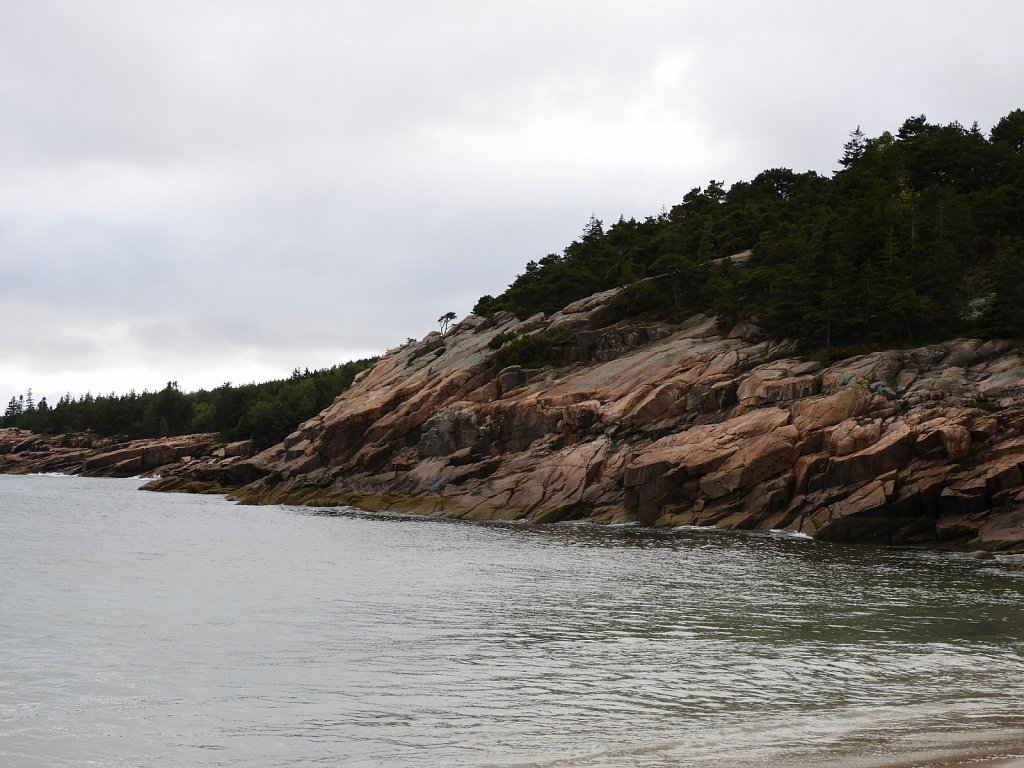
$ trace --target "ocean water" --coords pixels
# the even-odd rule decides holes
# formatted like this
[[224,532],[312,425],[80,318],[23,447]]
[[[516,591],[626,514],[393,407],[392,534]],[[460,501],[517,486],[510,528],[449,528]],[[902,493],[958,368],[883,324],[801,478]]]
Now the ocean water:
[[833,545],[799,538],[689,530],[467,524],[400,516],[368,516],[353,511],[239,506],[219,497],[137,492],[138,481],[45,476],[0,476],[0,765],[10,768],[65,766],[383,766],[597,767],[922,765],[942,758],[1024,754],[1024,578],[1019,557],[983,562],[941,553]]

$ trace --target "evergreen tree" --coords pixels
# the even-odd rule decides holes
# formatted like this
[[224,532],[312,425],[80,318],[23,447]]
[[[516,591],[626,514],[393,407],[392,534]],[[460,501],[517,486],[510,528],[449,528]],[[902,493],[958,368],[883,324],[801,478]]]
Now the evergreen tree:
[[[978,306],[981,275],[1012,272],[1004,243],[1024,240],[1024,111],[1016,109],[994,127],[988,140],[975,125],[929,123],[925,114],[911,117],[895,132],[868,139],[858,125],[843,148],[841,167],[831,178],[779,168],[762,172],[750,182],[737,182],[728,189],[718,180],[690,190],[678,205],[643,222],[621,219],[606,231],[593,216],[582,237],[558,255],[531,262],[502,295],[482,297],[474,311],[512,310],[523,318],[540,311],[550,313],[581,297],[634,281],[616,302],[616,319],[627,313],[655,313],[676,320],[684,313],[713,309],[723,321],[752,316],[773,334],[795,339],[806,349],[854,344],[921,341],[1015,326],[1007,285],[986,314],[984,328],[977,328],[967,305]],[[753,253],[743,264],[722,266],[721,259],[748,249]]]
[[[442,336],[446,334],[449,326],[457,317],[457,314],[453,311],[449,311],[437,319],[440,326]],[[295,373],[298,373],[297,368]]]
[[844,152],[838,163],[847,169],[862,157],[867,146],[867,139],[859,124],[855,130],[850,133],[850,139],[843,145]]
[[982,328],[993,336],[1024,336],[1024,239],[1004,242],[986,272],[986,282],[990,292],[987,297],[988,303],[982,318]]
[[991,142],[1008,146],[1015,152],[1021,152],[1024,148],[1024,109],[1015,109],[997,123],[991,131]]

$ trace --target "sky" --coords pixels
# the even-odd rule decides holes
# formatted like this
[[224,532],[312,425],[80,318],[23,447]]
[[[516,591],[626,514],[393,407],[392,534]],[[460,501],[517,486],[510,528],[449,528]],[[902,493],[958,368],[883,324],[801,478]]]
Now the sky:
[[530,260],[565,249],[593,215],[605,222],[656,215],[713,178],[730,185],[774,166],[831,174],[852,129],[876,136],[921,113],[934,122],[977,122],[984,132],[1024,101],[1024,4],[1014,0],[773,1],[427,0],[234,0],[0,0],[0,400],[32,389],[35,399],[162,389],[172,379],[185,391],[285,377],[296,367],[315,369],[374,354],[438,329],[437,318],[451,310],[464,317],[482,294],[500,294]]

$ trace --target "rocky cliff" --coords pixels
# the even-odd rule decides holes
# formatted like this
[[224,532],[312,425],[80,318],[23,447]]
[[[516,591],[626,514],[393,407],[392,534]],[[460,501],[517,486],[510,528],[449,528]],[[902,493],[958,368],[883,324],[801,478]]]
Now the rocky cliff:
[[[148,487],[155,490],[223,490],[248,503],[351,504],[368,510],[391,509],[475,520],[641,522],[659,526],[691,525],[799,531],[824,539],[1024,551],[1024,364],[1013,341],[958,340],[914,349],[870,353],[826,367],[793,357],[789,345],[764,338],[749,324],[722,331],[713,320],[699,314],[677,325],[609,323],[612,291],[580,301],[549,317],[539,316],[521,322],[510,314],[466,318],[445,336],[435,333],[388,353],[328,409],[304,424],[281,444],[252,457],[213,455],[178,463]],[[531,335],[543,338],[552,367],[499,367],[497,341]]]

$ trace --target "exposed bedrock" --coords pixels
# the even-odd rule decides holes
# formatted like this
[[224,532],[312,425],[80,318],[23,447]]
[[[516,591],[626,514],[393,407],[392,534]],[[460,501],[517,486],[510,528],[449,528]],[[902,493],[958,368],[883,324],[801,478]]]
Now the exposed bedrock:
[[20,429],[2,429],[0,433],[0,472],[16,474],[37,473],[61,473],[100,477],[127,477],[159,473],[187,466],[206,458],[229,464],[253,453],[251,440],[220,446],[214,434],[198,434],[170,437],[122,441],[85,434],[48,436],[35,434]]
[[[697,525],[752,529],[788,529],[831,540],[907,543],[1024,552],[1024,366],[1015,341],[957,340],[916,349],[876,352],[825,366],[795,358],[789,345],[764,338],[750,323],[724,330],[702,314],[675,325],[632,322],[603,327],[611,291],[580,301],[551,316],[520,321],[510,314],[466,318],[445,336],[435,333],[388,353],[331,406],[275,447],[249,458],[210,455],[174,464],[152,488],[221,487],[246,502],[349,503],[368,509],[388,508],[470,519],[641,521],[660,526]],[[490,342],[500,333],[504,338],[541,333],[550,347],[551,367],[501,366]]]

